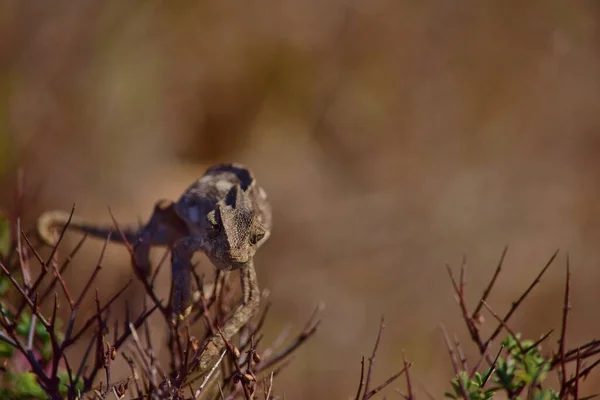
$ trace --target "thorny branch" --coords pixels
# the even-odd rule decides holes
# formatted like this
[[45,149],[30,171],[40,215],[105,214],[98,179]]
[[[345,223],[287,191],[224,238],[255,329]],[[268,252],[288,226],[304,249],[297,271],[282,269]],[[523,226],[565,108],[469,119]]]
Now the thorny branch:
[[[226,302],[237,300],[232,288],[225,283],[226,275],[220,272],[210,290],[206,290],[202,280],[194,273],[200,296],[196,297],[194,314],[203,318],[175,323],[164,317],[169,314],[170,305],[159,300],[154,287],[157,271],[147,280],[139,278],[152,302],[150,308],[145,307],[137,317],[131,316],[127,306],[125,322],[109,321],[111,310],[134,281],[129,280],[102,304],[96,289],[93,315],[80,318],[82,306],[102,271],[102,262],[111,235],[106,238],[95,267],[82,285],[81,292],[75,296],[63,277],[86,240],[85,235],[60,262],[59,249],[69,225],[63,227],[56,243],[50,250],[50,256],[44,259],[19,224],[14,256],[0,258],[1,273],[18,295],[16,305],[8,303],[0,306],[0,340],[16,349],[24,356],[42,387],[52,399],[61,398],[61,393],[72,399],[87,396],[98,398],[122,397],[128,392],[134,398],[179,398],[187,390],[194,399],[208,394],[212,385],[220,380],[226,384],[221,386],[224,394],[235,396],[241,388],[246,397],[263,390],[266,398],[273,399],[273,379],[287,364],[291,355],[316,332],[320,322],[315,314],[293,342],[261,360],[258,348],[269,306],[268,301],[255,320],[249,322],[241,331],[239,347],[228,340],[229,349],[244,349],[244,357],[228,358],[222,353],[195,390],[189,377],[193,354],[201,352],[209,334],[220,331],[220,321],[227,321],[227,311],[235,308]],[[169,368],[163,368],[155,356],[159,345],[152,337],[157,325],[150,328],[149,318],[157,308],[161,312],[167,333],[168,346],[171,350]],[[40,359],[37,352],[38,341],[35,326],[40,324],[48,331],[52,353],[49,360]],[[57,282],[68,304],[64,334],[59,334],[58,322],[64,314],[59,312]],[[129,364],[130,376],[117,377],[110,371],[120,355]],[[16,329],[17,321],[26,312],[32,316],[26,337],[20,337]],[[89,340],[76,363],[67,355],[70,348]],[[43,312],[42,302],[52,298],[49,316]],[[41,267],[35,277],[30,266],[31,262],[38,262]],[[61,381],[58,376],[66,371],[67,381]],[[263,385],[255,385],[258,379],[265,380]],[[130,352],[122,352],[123,346],[129,346]],[[117,232],[124,234],[115,220]],[[159,265],[165,261],[167,252]]]
[[[532,349],[536,348],[549,337],[553,330],[546,333],[539,339],[532,344],[525,346],[521,343],[517,334],[508,324],[510,318],[520,307],[536,285],[540,283],[541,279],[558,255],[558,250],[553,254],[532,282],[512,305],[503,318],[492,310],[487,301],[502,268],[507,251],[506,246],[494,273],[478,301],[473,313],[468,312],[464,282],[466,271],[464,264],[460,267],[460,281],[457,283],[449,266],[447,268],[458,304],[464,321],[472,341],[477,347],[481,357],[469,375],[472,378],[479,368],[482,361],[487,360],[489,368],[483,382],[487,383],[494,373],[499,381],[503,382],[504,377],[498,374],[496,368],[497,362],[504,348],[500,346],[496,356],[492,361],[488,352],[491,344],[503,330],[513,337],[520,354],[525,355]],[[571,308],[570,294],[571,272],[568,255],[567,255],[565,288],[562,311],[561,333],[558,343],[558,349],[554,351],[548,366],[550,370],[558,369],[560,384],[560,399],[571,395],[578,399],[579,382],[587,376],[596,366],[600,364],[600,360],[596,360],[588,367],[583,368],[583,361],[588,359],[600,353],[600,340],[594,340],[569,350],[566,349],[566,336],[568,324],[568,315]],[[456,375],[461,371],[466,371],[466,360],[461,359],[457,361],[454,353],[461,353],[457,339],[455,351],[447,333],[442,324],[442,329],[452,364]],[[482,307],[485,307],[497,323],[488,339],[483,340],[480,331],[480,326],[484,320],[480,316]],[[512,398],[519,396],[521,392],[529,387],[528,392],[536,385],[537,379],[530,385],[521,385],[508,394]],[[575,374],[568,377],[567,364],[576,361]],[[461,380],[458,381],[462,397],[467,398],[467,392]]]
[[[81,320],[82,305],[102,272],[102,261],[111,235],[106,238],[95,267],[82,285],[81,291],[76,297],[63,277],[86,240],[85,235],[61,262],[58,249],[68,227],[63,228],[48,257],[44,258],[22,229],[19,217],[12,229],[16,232],[10,253],[0,258],[0,269],[15,295],[14,305],[6,297],[0,305],[0,341],[9,345],[23,357],[44,391],[52,398],[104,398],[129,396],[136,399],[160,398],[189,399],[215,395],[219,398],[235,399],[239,396],[249,399],[261,394],[267,400],[278,397],[273,392],[273,381],[290,362],[293,353],[318,331],[321,321],[317,316],[323,307],[319,304],[304,327],[288,345],[280,338],[265,347],[262,331],[271,304],[265,301],[262,309],[235,337],[224,340],[227,351],[219,352],[211,369],[196,376],[191,375],[197,354],[201,354],[209,337],[222,330],[222,322],[227,320],[239,296],[227,282],[227,274],[219,271],[211,285],[193,271],[196,288],[191,318],[173,323],[170,317],[171,304],[161,301],[155,290],[158,272],[168,258],[169,250],[165,252],[153,274],[148,278],[136,275],[145,288],[144,309],[134,318],[127,307],[125,321],[111,320],[111,311],[130,286],[132,279],[101,304],[97,290],[92,315]],[[548,338],[552,331],[548,332],[533,344],[526,345],[520,342],[509,322],[557,257],[558,251],[554,253],[532,282],[502,317],[489,305],[489,297],[503,268],[508,248],[505,247],[492,276],[471,313],[466,298],[466,266],[463,260],[458,281],[454,277],[451,268],[447,267],[457,301],[470,336],[479,351],[480,358],[474,365],[469,362],[457,337],[452,340],[442,324],[442,330],[455,373],[474,368],[468,372],[471,378],[485,361],[489,365],[482,379],[485,386],[497,373],[498,361],[505,350],[502,346],[494,353],[490,347],[503,330],[516,340],[518,351],[524,354],[537,347]],[[571,268],[567,257],[566,278],[560,334],[557,348],[550,358],[549,369],[559,371],[560,397],[580,398],[580,381],[589,375],[600,363],[600,359],[593,360],[600,352],[600,340],[593,340],[568,350],[566,341],[571,305]],[[370,357],[361,357],[361,372],[354,399],[371,399],[404,374],[406,391],[395,390],[406,399],[415,399],[414,387],[410,370],[412,364],[402,357],[402,368],[376,387],[371,387],[375,362],[384,328],[383,317]],[[168,368],[162,365],[157,356],[162,345],[155,333],[159,328],[165,330],[169,361]],[[484,308],[492,315],[496,324],[487,340],[482,337],[481,328],[483,321],[481,314]],[[38,325],[48,332],[48,341],[51,351],[49,358],[40,357],[40,340],[36,333]],[[121,358],[129,367],[129,376],[116,376],[110,367]],[[76,363],[67,353],[86,339],[88,343]],[[64,313],[59,312],[57,285],[69,305]],[[17,326],[28,315],[30,319],[25,335],[19,334]],[[510,397],[516,397],[529,388],[524,385],[509,393]],[[158,325],[149,319],[158,308],[161,317]],[[113,215],[113,221],[119,234],[126,238]],[[460,382],[460,391],[466,399],[468,390]],[[67,322],[63,330],[58,328],[62,315]],[[31,264],[38,262],[40,271],[35,274]],[[133,244],[126,243],[127,248],[133,255]],[[147,298],[151,300],[150,307],[146,307]],[[67,380],[58,378],[62,372]]]

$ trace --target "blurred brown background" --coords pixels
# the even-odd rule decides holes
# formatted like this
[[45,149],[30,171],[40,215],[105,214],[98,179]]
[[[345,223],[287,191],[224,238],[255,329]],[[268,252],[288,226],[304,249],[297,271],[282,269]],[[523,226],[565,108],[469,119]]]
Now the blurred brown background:
[[[232,160],[250,165],[269,194],[275,211],[274,235],[258,255],[259,283],[270,290],[274,304],[267,332],[274,338],[286,325],[299,330],[319,300],[325,301],[324,323],[318,335],[303,349],[275,385],[288,398],[347,398],[355,394],[361,355],[370,353],[382,313],[387,321],[374,379],[378,381],[401,368],[401,350],[414,362],[414,379],[440,399],[452,371],[438,324],[467,339],[443,264],[459,265],[463,254],[467,255],[472,303],[481,292],[505,245],[510,245],[504,272],[489,303],[503,314],[557,248],[562,250],[557,263],[512,322],[512,327],[534,338],[559,326],[566,250],[573,269],[573,309],[569,343],[573,345],[600,334],[597,316],[600,221],[600,100],[600,7],[597,2],[539,1],[517,2],[282,1],[114,2],[75,1],[27,2],[8,0],[0,3],[0,158],[4,175],[2,207],[10,207],[15,164],[25,166],[27,194],[38,198],[26,207],[28,224],[44,209],[77,207],[78,214],[98,222],[109,222],[108,205],[123,223],[148,218],[156,198],[175,198],[213,162]],[[126,250],[112,245],[100,283],[112,289],[131,276]],[[102,242],[91,240],[67,279],[75,286],[92,271]],[[139,287],[130,292],[130,301],[139,301]],[[589,378],[587,389],[591,391],[599,376]],[[471,361],[476,350],[465,342]],[[69,235],[70,244],[80,237]]]

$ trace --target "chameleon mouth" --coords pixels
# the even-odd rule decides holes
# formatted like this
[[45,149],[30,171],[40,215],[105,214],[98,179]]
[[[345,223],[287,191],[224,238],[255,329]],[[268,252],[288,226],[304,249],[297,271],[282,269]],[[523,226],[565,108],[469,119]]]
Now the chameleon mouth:
[[249,262],[247,261],[240,261],[231,259],[229,260],[220,260],[213,263],[218,269],[225,271],[230,271],[237,270],[241,268]]
[[251,259],[253,254],[247,249],[231,249],[226,252],[226,254],[227,258],[232,262],[236,263],[240,263],[242,264],[246,263]]
[[237,267],[241,266],[249,262],[250,261],[250,257],[246,256],[240,256],[238,257],[234,256],[230,256],[229,259],[230,264],[231,264]]
[[211,257],[213,263],[218,269],[226,271],[236,270],[242,267],[248,263],[251,259],[251,255],[246,252],[234,251],[229,250],[219,255],[215,254]]

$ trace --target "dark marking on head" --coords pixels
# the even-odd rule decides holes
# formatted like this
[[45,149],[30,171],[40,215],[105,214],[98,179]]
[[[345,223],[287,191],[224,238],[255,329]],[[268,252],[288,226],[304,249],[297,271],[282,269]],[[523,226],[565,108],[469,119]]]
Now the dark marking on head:
[[240,186],[243,191],[247,191],[250,186],[254,183],[254,178],[251,172],[246,168],[239,164],[228,163],[230,164],[219,164],[212,167],[207,170],[205,174],[215,174],[219,173],[228,172],[233,174],[237,177]]
[[228,192],[225,197],[225,205],[229,206],[233,208],[237,208],[241,205],[243,194],[239,185],[234,185]]

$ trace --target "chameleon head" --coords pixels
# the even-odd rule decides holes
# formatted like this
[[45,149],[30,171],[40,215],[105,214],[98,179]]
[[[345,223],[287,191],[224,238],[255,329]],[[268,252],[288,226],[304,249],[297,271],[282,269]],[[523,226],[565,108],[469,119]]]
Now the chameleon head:
[[210,226],[207,237],[210,244],[207,255],[216,267],[223,270],[231,270],[238,269],[250,261],[254,256],[258,247],[266,239],[267,230],[260,222],[257,210],[247,192],[235,185],[228,193],[207,216]]

